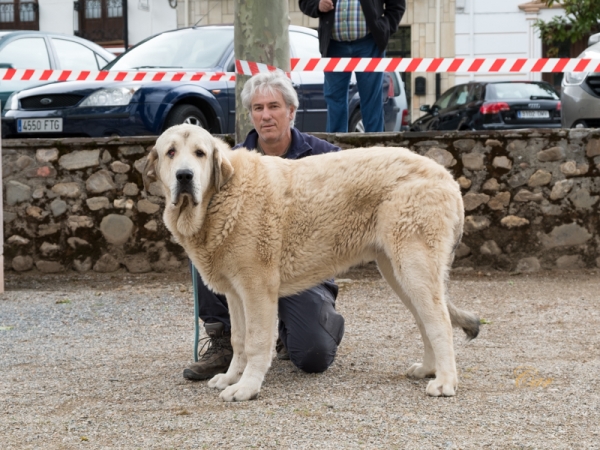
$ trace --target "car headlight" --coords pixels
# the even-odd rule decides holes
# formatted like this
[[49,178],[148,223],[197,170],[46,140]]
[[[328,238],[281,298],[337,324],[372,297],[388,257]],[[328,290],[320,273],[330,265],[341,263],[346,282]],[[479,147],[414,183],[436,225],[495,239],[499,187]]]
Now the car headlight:
[[586,72],[565,72],[564,77],[564,81],[565,85],[578,85],[582,83],[587,76],[589,74]]
[[88,96],[78,107],[112,106],[117,106],[128,105],[136,91],[141,87],[139,86],[132,87],[125,87],[101,89]]
[[7,100],[4,105],[4,110],[17,110],[18,108],[18,99],[16,95],[16,92],[13,92],[7,99]]

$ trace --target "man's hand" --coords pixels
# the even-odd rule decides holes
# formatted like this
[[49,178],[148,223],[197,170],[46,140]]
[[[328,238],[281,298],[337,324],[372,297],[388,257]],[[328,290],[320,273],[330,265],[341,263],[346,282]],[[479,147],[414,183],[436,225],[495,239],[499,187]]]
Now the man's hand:
[[334,9],[333,1],[331,0],[320,0],[319,3],[319,11],[324,12],[322,13],[328,12]]

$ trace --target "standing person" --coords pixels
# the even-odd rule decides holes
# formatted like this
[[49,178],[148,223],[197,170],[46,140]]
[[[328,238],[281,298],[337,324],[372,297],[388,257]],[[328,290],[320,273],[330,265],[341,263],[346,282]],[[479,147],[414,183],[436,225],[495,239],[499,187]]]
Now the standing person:
[[[344,318],[334,310],[338,289],[332,279],[293,296],[280,298],[278,310],[279,315],[277,352],[280,359],[290,359],[292,363],[305,372],[314,373],[323,372],[332,364],[344,332]],[[254,127],[243,143],[237,146],[256,150],[264,155],[292,159],[296,159],[340,150],[340,148],[318,138],[302,133],[293,126],[299,100],[291,82],[281,71],[255,75],[247,81],[241,94],[242,102],[249,114]],[[208,348],[197,361],[183,371],[184,378],[191,380],[202,380],[227,371],[233,355],[230,339],[231,324],[226,298],[210,291],[203,283],[197,271],[192,274],[197,278],[197,289],[195,293],[199,301],[199,314],[205,326]]]
[[[314,18],[319,18],[318,30],[321,56],[326,57],[384,57],[389,38],[397,29],[406,7],[406,0],[299,0],[299,7],[304,14]],[[383,72],[356,72],[356,77],[363,123],[366,132],[384,132],[383,103],[382,95],[383,83]],[[327,105],[327,132],[348,132],[348,93],[351,76],[351,72],[325,72],[324,94]]]

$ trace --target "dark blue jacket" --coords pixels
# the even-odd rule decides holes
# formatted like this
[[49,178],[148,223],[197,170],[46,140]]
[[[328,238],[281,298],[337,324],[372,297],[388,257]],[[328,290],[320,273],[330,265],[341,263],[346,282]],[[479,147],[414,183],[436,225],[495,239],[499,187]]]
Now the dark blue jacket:
[[[340,148],[326,141],[304,133],[293,127],[291,128],[292,136],[292,141],[289,149],[285,156],[286,159],[299,159],[308,156],[340,151]],[[247,136],[244,142],[235,146],[234,149],[243,147],[253,151],[257,148],[258,134],[254,128]],[[338,288],[333,279],[323,282],[323,284],[333,295],[335,300],[338,293]]]
[[[326,141],[301,132],[292,126],[291,130],[292,134],[292,140],[291,145],[285,157],[287,159],[299,159],[304,157],[338,151],[342,150],[340,148]],[[251,150],[257,149],[258,133],[253,129],[247,136],[244,142],[235,146],[234,149],[244,147]]]

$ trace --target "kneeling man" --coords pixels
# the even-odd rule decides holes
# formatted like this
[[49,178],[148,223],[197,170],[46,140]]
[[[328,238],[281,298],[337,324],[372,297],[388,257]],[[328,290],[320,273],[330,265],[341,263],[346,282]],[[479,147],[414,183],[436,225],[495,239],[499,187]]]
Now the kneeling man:
[[[278,306],[279,322],[279,338],[276,347],[279,359],[290,359],[294,365],[305,372],[316,373],[325,371],[333,362],[344,331],[344,319],[335,309],[338,286],[330,280],[293,296],[280,298]],[[254,128],[243,143],[237,146],[256,150],[266,156],[296,159],[340,150],[340,148],[325,141],[301,132],[294,127],[294,120],[299,103],[297,94],[289,78],[279,71],[255,75],[247,81],[241,94],[243,105],[248,111]],[[191,276],[197,277],[197,299],[200,306],[199,314],[208,336],[205,342],[206,350],[195,363],[184,370],[183,375],[188,380],[204,380],[227,371],[233,355],[230,339],[231,329],[227,300],[224,296],[212,293],[203,283],[196,270]]]

